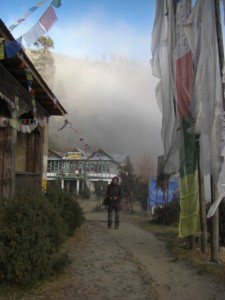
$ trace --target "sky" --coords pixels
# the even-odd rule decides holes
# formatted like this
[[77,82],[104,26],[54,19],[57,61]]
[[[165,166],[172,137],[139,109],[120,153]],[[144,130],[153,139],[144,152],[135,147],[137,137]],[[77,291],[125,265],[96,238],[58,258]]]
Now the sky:
[[[47,33],[54,41],[54,48],[53,52],[62,55],[55,58],[56,66],[56,80],[53,91],[56,95],[68,113],[68,118],[74,127],[78,128],[81,136],[92,148],[102,148],[110,153],[127,153],[136,161],[139,156],[148,155],[157,161],[157,155],[161,155],[163,151],[160,137],[161,123],[161,114],[155,98],[155,88],[158,81],[152,75],[150,62],[151,56],[151,35],[153,26],[155,10],[155,0],[62,0],[62,6],[54,9],[58,20]],[[38,2],[30,0],[10,0],[1,6],[0,17],[7,27],[13,24]],[[62,118],[53,118],[54,122],[50,124],[51,136],[69,147],[78,142],[71,130],[56,131],[63,122]],[[27,32],[38,20],[50,5],[51,0],[45,3],[16,28],[12,32],[14,38],[18,38]],[[24,47],[28,47],[24,41]]]
[[[124,56],[142,61],[144,63],[148,63],[150,58],[150,42],[155,10],[155,0],[62,0],[62,6],[54,9],[58,20],[49,31],[47,34],[51,36],[54,41],[55,47],[54,51],[78,57],[87,57],[97,59],[104,55],[107,60],[110,59],[111,53],[119,53]],[[37,0],[10,0],[1,5],[1,10],[0,14],[1,18],[7,27],[13,24],[19,19],[33,6],[39,1]],[[13,36],[17,38],[26,33],[38,20],[52,2],[48,0],[34,12],[28,18],[12,31]]]

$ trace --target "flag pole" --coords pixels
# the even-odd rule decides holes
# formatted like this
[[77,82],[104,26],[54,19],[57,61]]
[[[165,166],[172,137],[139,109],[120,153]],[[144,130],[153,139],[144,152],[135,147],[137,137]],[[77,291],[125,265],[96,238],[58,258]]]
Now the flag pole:
[[204,177],[201,172],[200,164],[200,160],[199,141],[199,135],[196,141],[198,150],[198,172],[199,190],[199,197],[200,211],[200,215],[201,233],[201,251],[202,253],[206,253],[207,251],[207,225],[206,212],[206,208],[204,186]]
[[[218,0],[215,0],[215,10],[216,28],[218,47],[218,52],[220,69],[221,77],[222,78],[223,69],[224,61],[224,54],[223,39],[221,21],[220,2],[222,1]],[[217,262],[218,260],[219,244],[219,208],[218,208],[212,218],[212,234],[211,255],[211,261],[213,262]],[[215,201],[216,187],[212,179],[212,174],[211,177],[211,202],[214,203]],[[224,99],[224,95],[223,98],[223,107],[225,107]],[[223,89],[223,84],[222,86],[222,91]]]

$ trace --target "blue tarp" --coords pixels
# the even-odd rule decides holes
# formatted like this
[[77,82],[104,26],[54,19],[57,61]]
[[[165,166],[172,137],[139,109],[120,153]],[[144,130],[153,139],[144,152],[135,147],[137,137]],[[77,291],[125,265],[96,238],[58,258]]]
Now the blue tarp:
[[149,193],[150,205],[151,207],[156,205],[164,205],[166,204],[165,201],[171,202],[171,201],[173,198],[175,192],[177,192],[178,188],[178,180],[174,179],[173,180],[169,180],[168,189],[168,198],[166,192],[165,194],[165,200],[163,196],[163,191],[160,189],[159,188],[157,193],[156,184],[156,178],[152,177],[151,176],[149,183]]

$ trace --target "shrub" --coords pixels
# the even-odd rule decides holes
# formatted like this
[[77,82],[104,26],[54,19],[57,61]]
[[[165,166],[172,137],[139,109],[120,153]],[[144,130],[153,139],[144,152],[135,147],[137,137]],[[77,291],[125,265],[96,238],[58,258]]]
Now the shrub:
[[82,224],[85,220],[84,215],[82,209],[78,203],[72,196],[72,195],[65,191],[61,189],[59,185],[57,183],[48,184],[48,185],[46,193],[46,196],[49,202],[51,202],[54,207],[56,208],[64,222],[67,228],[67,233],[69,236],[73,235],[76,229],[82,225]]
[[85,182],[84,189],[80,190],[80,195],[78,195],[82,198],[87,199],[90,197],[90,191],[87,186]]
[[180,209],[179,200],[173,200],[167,205],[161,208],[162,207],[157,207],[154,212],[154,222],[158,224],[167,225],[177,224],[179,221]]
[[19,193],[13,200],[1,201],[0,228],[0,277],[6,281],[25,285],[32,283],[53,273],[56,265],[63,257],[55,255],[59,250],[66,237],[66,228],[62,219],[51,203],[48,202],[43,194],[34,193],[30,191]]

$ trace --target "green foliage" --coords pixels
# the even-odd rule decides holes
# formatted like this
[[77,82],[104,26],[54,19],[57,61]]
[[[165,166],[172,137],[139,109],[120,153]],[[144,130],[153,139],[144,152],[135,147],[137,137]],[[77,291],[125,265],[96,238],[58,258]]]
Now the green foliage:
[[79,196],[85,199],[88,199],[90,196],[90,190],[89,190],[87,185],[85,182],[84,189],[80,190],[80,192]]
[[40,36],[34,44],[37,47],[43,47],[45,52],[46,52],[50,49],[48,48],[53,48],[54,50],[54,41],[50,38],[52,37],[46,36],[41,36],[41,38]]
[[177,224],[179,222],[180,208],[179,200],[173,200],[167,205],[161,208],[162,207],[157,207],[154,212],[154,222],[158,224],[167,225]]
[[106,194],[107,185],[106,182],[102,181],[97,181],[95,182],[94,183],[96,196],[99,198],[104,198]]
[[134,192],[136,188],[135,181],[136,177],[134,173],[134,169],[131,162],[130,158],[128,156],[128,158],[125,165],[120,172],[121,181],[121,185],[122,193],[124,197],[130,197],[132,191],[134,194]]
[[0,200],[0,280],[3,282],[9,282],[21,285],[30,285],[41,279],[45,278],[63,269],[69,261],[67,253],[62,253],[62,246],[68,235],[72,235],[77,227],[79,227],[84,221],[84,215],[78,203],[67,193],[61,190],[59,186],[55,185],[54,186],[48,185],[48,189],[46,194],[40,193],[33,193],[31,190],[18,193],[13,200]]
[[65,226],[59,214],[43,195],[29,191],[18,194],[13,200],[1,201],[0,228],[0,277],[6,281],[25,285],[34,282],[51,274],[57,263],[57,259],[55,255],[59,250],[66,237],[65,232]]
[[41,48],[37,50],[31,50],[30,57],[34,65],[38,71],[51,88],[53,88],[54,84],[54,78],[56,69],[55,68],[55,62],[53,54],[49,51],[50,48],[54,48],[54,41],[48,36],[42,36],[38,38],[38,39],[34,44],[37,48]]
[[147,210],[147,202],[149,190],[149,185],[148,181],[144,181],[140,178],[137,178],[136,182],[135,186],[136,184],[135,196],[136,200],[140,202],[142,206],[143,210]]
[[57,183],[51,183],[53,184],[48,184],[46,194],[46,196],[50,202],[56,209],[59,213],[61,217],[66,225],[67,229],[67,235],[71,236],[72,235],[73,235],[76,229],[77,228],[81,226],[85,220],[84,215],[82,209],[78,203],[69,193],[64,190],[63,191]]

